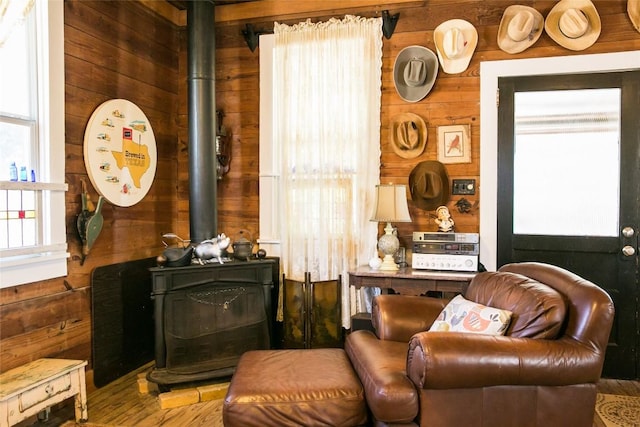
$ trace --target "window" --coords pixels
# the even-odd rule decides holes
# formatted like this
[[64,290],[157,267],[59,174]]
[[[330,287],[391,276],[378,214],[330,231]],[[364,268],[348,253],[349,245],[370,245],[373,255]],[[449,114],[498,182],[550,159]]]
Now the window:
[[[275,35],[261,36],[260,71],[261,86],[260,137],[260,246],[281,257],[282,271],[290,278],[302,278],[308,271],[315,280],[332,280],[339,276],[346,277],[349,269],[365,264],[377,252],[376,245],[377,224],[370,221],[375,187],[379,182],[381,75],[382,69],[382,20],[347,16],[342,20],[335,19],[314,24],[309,21],[290,26],[276,24]],[[343,283],[342,302],[343,326],[349,327],[350,315],[358,311],[358,298],[345,279]]]
[[[64,61],[63,0],[33,1],[33,7],[23,22],[13,25],[6,21],[8,14],[3,17],[0,40],[0,147],[2,154],[0,161],[0,287],[8,287],[67,275],[67,264],[64,193],[66,189],[64,166]],[[9,0],[8,9],[27,2]]]
[[[621,107],[621,88],[598,89],[559,90],[516,92],[514,96],[514,146],[513,233],[525,235],[583,236],[618,236],[620,129]],[[576,209],[579,205],[580,215],[576,215]],[[545,197],[531,197],[542,193]]]

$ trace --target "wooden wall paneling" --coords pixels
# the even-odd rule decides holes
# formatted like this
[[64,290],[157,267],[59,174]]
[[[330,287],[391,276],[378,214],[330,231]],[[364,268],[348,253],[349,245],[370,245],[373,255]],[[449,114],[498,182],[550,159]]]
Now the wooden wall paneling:
[[[426,2],[419,6],[400,10],[401,14],[393,38],[384,40],[383,55],[381,130],[381,182],[407,182],[410,171],[421,160],[437,159],[437,126],[457,124],[469,124],[471,128],[472,148],[472,163],[447,165],[450,179],[465,178],[476,179],[477,191],[475,196],[466,198],[473,203],[479,201],[480,127],[479,94],[481,61],[591,53],[587,52],[572,52],[560,47],[544,33],[535,46],[518,55],[509,55],[498,49],[496,38],[502,13],[509,3],[502,1],[466,1]],[[244,182],[255,174],[251,150],[257,147],[258,135],[251,132],[253,121],[257,120],[259,104],[253,92],[259,89],[255,86],[248,90],[248,85],[257,85],[259,65],[255,63],[253,55],[240,37],[241,25],[228,25],[217,26],[217,103],[229,113],[239,111],[239,119],[228,117],[225,125],[233,127],[234,139],[232,167],[227,178]],[[412,104],[402,101],[394,90],[392,71],[395,58],[402,48],[416,43],[436,51],[432,32],[439,23],[455,18],[467,19],[475,25],[479,36],[478,45],[467,70],[460,74],[448,75],[440,68],[437,81],[431,93],[420,102]],[[395,155],[388,144],[388,124],[391,117],[402,112],[415,112],[427,121],[429,140],[425,152],[417,159],[405,160]],[[635,35],[628,22],[623,1],[611,2],[595,2],[603,20],[611,18],[613,26],[620,27],[623,23],[625,30],[602,35],[599,41],[606,51],[637,49],[637,45],[629,35]],[[226,230],[240,226],[238,219],[254,218],[245,207],[252,202],[249,193],[237,193],[244,188],[239,184],[219,183],[219,227]],[[469,232],[479,229],[479,213],[476,207],[470,214],[460,214],[455,209],[455,203],[461,198],[451,196],[449,204],[459,228]],[[433,231],[437,229],[429,213],[413,208],[414,223],[399,226],[401,233],[410,237],[410,229]],[[556,1],[526,1],[518,4],[526,4],[534,7],[546,15]],[[273,22],[254,18],[255,28],[271,29]],[[286,16],[274,20],[291,24],[305,19]],[[625,41],[626,47],[619,45],[609,47],[607,37]],[[312,17],[314,21],[324,19],[326,15]],[[595,44],[589,51],[596,50]]]
[[[65,357],[91,360],[91,320],[89,299],[91,270],[95,267],[158,255],[162,250],[160,234],[173,229],[177,212],[176,182],[177,178],[176,154],[178,145],[176,119],[179,82],[178,55],[179,29],[172,23],[153,14],[136,2],[84,1],[69,0],[64,3],[65,35],[65,86],[66,182],[70,185],[66,197],[66,228],[69,257],[67,277],[0,290],[0,370],[5,370],[41,357]],[[80,210],[81,179],[86,182],[91,199],[97,203],[97,193],[92,187],[84,166],[83,151],[84,130],[91,114],[100,103],[113,98],[126,98],[137,104],[146,114],[153,127],[159,156],[155,180],[147,196],[138,204],[129,208],[117,207],[107,203],[103,206],[104,223],[102,231],[84,264],[80,265],[81,246],[76,227],[76,218]]]
[[[66,0],[65,4],[66,180],[71,188],[66,196],[67,235],[70,254],[68,277],[0,290],[0,317],[14,323],[19,311],[31,306],[34,298],[57,298],[69,287],[78,292],[89,292],[91,270],[95,267],[158,255],[161,248],[160,234],[171,230],[185,237],[189,235],[188,140],[186,81],[186,31],[166,17],[155,14],[137,2],[84,1]],[[219,205],[219,230],[233,237],[240,229],[247,229],[258,238],[259,69],[258,50],[251,53],[240,33],[248,21],[261,29],[273,29],[273,20],[291,24],[309,18],[318,21],[352,12],[371,17],[385,9],[401,14],[393,38],[383,41],[382,104],[381,115],[381,181],[407,182],[412,169],[419,161],[437,158],[437,125],[470,123],[472,136],[472,164],[446,166],[451,178],[476,178],[478,191],[467,199],[473,203],[479,199],[482,186],[479,181],[480,119],[479,105],[480,63],[486,61],[640,50],[640,34],[633,27],[626,13],[626,0],[593,0],[602,20],[602,32],[597,42],[585,51],[575,52],[560,47],[544,33],[535,45],[520,54],[510,55],[498,50],[496,37],[502,13],[509,4],[532,5],[546,17],[556,0],[527,0],[519,2],[496,0],[441,0],[405,4],[397,7],[388,2],[366,9],[325,9],[320,12],[308,10],[301,16],[255,16],[228,20],[216,27],[216,105],[225,111],[224,125],[233,133],[231,171],[218,185]],[[153,124],[160,156],[155,181],[148,196],[139,204],[130,208],[106,206],[104,230],[84,264],[80,265],[80,245],[75,228],[75,219],[80,207],[81,180],[89,181],[84,167],[82,148],[84,129],[93,110],[105,100],[118,97],[128,98],[140,106]],[[393,64],[399,50],[414,43],[435,50],[433,31],[440,23],[453,18],[467,19],[476,27],[480,40],[468,69],[459,75],[446,75],[440,68],[435,87],[425,99],[413,104],[402,101],[395,92],[392,75]],[[91,329],[89,312],[84,301],[65,298],[75,319],[68,321],[43,317],[41,321],[28,320],[36,327],[0,340],[0,369],[4,370],[40,357],[51,356],[91,359]],[[417,112],[427,121],[429,139],[425,153],[416,159],[404,160],[395,155],[388,143],[389,118],[400,112]],[[410,247],[412,231],[436,231],[431,213],[416,208],[408,201],[413,223],[398,224],[399,237],[403,246]],[[453,207],[460,196],[452,196],[449,204],[458,231],[475,232],[479,227],[479,210],[460,215]],[[97,200],[96,191],[89,186],[91,198]]]
[[0,340],[19,335],[60,322],[81,319],[89,308],[89,300],[87,288],[76,291],[67,291],[34,298],[24,301],[7,304],[2,307],[2,316],[0,320]]
[[18,335],[2,340],[2,346],[0,346],[0,358],[2,362],[2,371],[10,369],[44,357],[79,359],[90,359],[91,325],[90,316],[82,319],[72,319],[49,325],[24,334]]

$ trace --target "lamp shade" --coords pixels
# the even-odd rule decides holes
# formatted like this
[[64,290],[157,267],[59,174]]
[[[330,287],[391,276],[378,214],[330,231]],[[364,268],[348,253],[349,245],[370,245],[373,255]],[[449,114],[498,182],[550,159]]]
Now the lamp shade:
[[409,212],[407,202],[406,189],[405,185],[383,184],[376,186],[376,197],[373,214],[370,221],[387,222],[411,222],[411,218]]

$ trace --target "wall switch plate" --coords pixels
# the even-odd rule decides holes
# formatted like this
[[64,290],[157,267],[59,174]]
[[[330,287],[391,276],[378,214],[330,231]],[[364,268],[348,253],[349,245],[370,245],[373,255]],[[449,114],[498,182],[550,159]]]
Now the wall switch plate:
[[453,183],[452,194],[455,195],[475,195],[476,187],[476,179],[453,179]]

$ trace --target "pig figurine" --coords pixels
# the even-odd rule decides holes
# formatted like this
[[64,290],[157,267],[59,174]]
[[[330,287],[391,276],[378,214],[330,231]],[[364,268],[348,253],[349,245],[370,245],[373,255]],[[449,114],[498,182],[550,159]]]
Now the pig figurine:
[[224,251],[230,244],[230,238],[223,233],[214,238],[202,241],[201,243],[196,246],[194,250],[196,258],[198,259],[201,264],[215,258],[221,264],[223,264],[222,255]]

